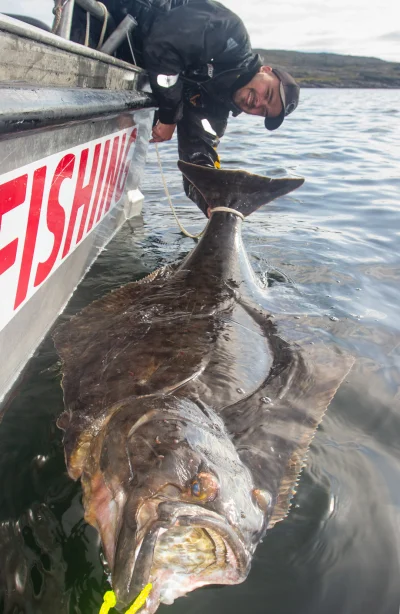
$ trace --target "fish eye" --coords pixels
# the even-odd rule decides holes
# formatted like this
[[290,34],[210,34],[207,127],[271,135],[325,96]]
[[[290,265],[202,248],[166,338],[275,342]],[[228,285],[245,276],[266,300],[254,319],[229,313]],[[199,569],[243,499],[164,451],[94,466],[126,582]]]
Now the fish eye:
[[202,472],[195,476],[192,480],[189,485],[189,496],[198,500],[205,502],[209,502],[215,500],[218,494],[219,490],[219,484],[217,479],[212,473]]
[[191,489],[192,495],[196,496],[200,496],[201,492],[201,488],[199,482],[196,480],[192,482]]

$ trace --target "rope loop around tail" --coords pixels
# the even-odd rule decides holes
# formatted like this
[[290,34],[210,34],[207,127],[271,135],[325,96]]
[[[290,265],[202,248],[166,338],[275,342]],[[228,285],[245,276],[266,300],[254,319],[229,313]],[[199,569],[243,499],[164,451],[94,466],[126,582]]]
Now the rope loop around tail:
[[223,206],[219,206],[211,209],[211,215],[216,212],[225,212],[233,214],[240,218],[241,220],[245,220],[245,216],[239,211],[231,208]]

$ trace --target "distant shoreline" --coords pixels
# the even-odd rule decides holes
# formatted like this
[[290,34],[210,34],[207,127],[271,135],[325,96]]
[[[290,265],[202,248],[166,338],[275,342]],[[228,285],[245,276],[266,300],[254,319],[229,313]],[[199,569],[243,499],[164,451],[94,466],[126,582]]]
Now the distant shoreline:
[[312,53],[278,50],[254,49],[254,51],[260,54],[265,64],[273,66],[279,66],[290,72],[302,88],[377,89],[400,89],[400,63],[386,61],[375,58],[334,54],[330,53]]

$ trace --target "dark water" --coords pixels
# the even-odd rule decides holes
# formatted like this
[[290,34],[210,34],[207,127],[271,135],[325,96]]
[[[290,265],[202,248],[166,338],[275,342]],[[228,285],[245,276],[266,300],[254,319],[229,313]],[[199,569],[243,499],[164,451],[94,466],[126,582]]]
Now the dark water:
[[[398,614],[400,601],[399,555],[400,511],[400,180],[399,153],[400,122],[399,91],[304,91],[302,105],[278,132],[266,135],[255,118],[234,119],[221,145],[222,165],[277,176],[289,173],[307,177],[302,189],[255,214],[244,224],[244,240],[256,272],[270,284],[271,301],[289,313],[307,314],[319,328],[331,331],[339,344],[356,357],[355,366],[335,397],[314,440],[290,516],[271,531],[257,550],[249,580],[237,587],[200,589],[171,606],[161,606],[159,614],[243,614]],[[97,533],[82,520],[81,490],[66,476],[60,434],[54,422],[63,407],[56,358],[51,341],[46,341],[0,424],[0,612],[96,614],[107,586],[100,559]],[[68,306],[68,314],[121,284],[131,281],[188,252],[194,243],[179,233],[164,196],[152,149],[143,188],[146,195],[143,226],[126,226],[100,257]],[[174,201],[182,219],[191,231],[199,231],[204,223],[200,213],[184,199],[176,166],[176,144],[160,147]]]

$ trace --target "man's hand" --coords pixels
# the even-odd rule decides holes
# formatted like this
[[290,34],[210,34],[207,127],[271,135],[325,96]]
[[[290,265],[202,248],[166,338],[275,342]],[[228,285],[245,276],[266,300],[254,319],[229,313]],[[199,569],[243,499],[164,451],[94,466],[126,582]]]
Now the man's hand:
[[158,143],[170,140],[174,133],[177,124],[164,124],[158,121],[153,128],[152,133],[152,138],[149,143]]

